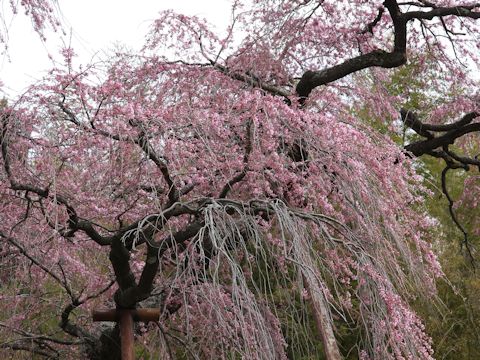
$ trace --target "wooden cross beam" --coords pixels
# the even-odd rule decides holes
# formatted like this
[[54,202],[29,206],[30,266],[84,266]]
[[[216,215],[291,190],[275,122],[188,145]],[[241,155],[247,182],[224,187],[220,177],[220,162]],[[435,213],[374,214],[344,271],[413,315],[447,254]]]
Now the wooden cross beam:
[[121,309],[99,310],[93,310],[92,315],[93,321],[104,321],[117,322],[119,323],[121,346],[121,360],[134,360],[134,322],[143,321],[141,322],[159,321],[160,315],[160,309],[143,308],[141,309]]

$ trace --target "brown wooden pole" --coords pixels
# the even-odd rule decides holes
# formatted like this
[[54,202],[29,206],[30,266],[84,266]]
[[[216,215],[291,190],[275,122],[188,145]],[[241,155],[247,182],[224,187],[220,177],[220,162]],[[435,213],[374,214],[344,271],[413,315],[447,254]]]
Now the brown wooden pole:
[[133,334],[134,326],[133,317],[130,310],[120,310],[120,316],[119,321],[121,344],[121,360],[135,360],[134,353],[134,332]]
[[151,321],[155,322],[159,321],[160,315],[160,309],[140,308],[142,309],[117,309],[97,310],[93,310],[92,315],[93,321],[104,321],[117,322],[119,323],[121,346],[121,360],[134,360],[134,321],[150,322]]
[[[313,275],[304,272],[303,277],[305,286],[310,296],[312,302],[314,315],[315,317],[317,328],[321,336],[324,347],[325,356],[327,360],[340,360],[342,359],[334,333],[333,329],[330,323],[329,318],[328,304],[323,293],[317,294],[312,294],[312,287],[310,281],[314,282],[316,280]],[[321,296],[314,296],[319,295]]]

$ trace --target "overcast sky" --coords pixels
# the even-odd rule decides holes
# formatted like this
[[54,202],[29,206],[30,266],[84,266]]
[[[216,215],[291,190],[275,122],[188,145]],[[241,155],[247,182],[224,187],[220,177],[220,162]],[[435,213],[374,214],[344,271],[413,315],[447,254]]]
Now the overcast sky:
[[[22,14],[16,15],[12,21],[11,14],[2,15],[9,26],[8,54],[0,56],[0,79],[4,83],[3,91],[10,96],[21,93],[27,86],[44,75],[45,71],[53,66],[47,55],[51,54],[59,59],[58,52],[63,42],[67,45],[70,41],[78,57],[75,62],[88,63],[93,56],[98,56],[103,50],[112,48],[115,43],[122,43],[133,49],[139,49],[143,44],[143,40],[150,24],[156,17],[159,11],[171,8],[178,12],[190,15],[198,15],[206,18],[220,30],[226,28],[230,15],[230,0],[177,0],[171,1],[137,0],[84,0],[78,1],[58,0],[61,13],[61,18],[66,37],[58,33],[46,32],[47,40],[44,44],[33,30],[29,19]],[[3,8],[8,7],[8,2],[4,1]]]

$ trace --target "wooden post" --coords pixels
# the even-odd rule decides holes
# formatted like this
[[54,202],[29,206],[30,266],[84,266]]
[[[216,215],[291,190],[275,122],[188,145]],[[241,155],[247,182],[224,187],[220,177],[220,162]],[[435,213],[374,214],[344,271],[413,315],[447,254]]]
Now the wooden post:
[[119,323],[121,346],[121,360],[134,360],[134,321],[140,321],[144,322],[155,321],[159,321],[160,315],[160,309],[151,309],[145,308],[143,309],[121,309],[99,310],[93,310],[92,315],[93,321],[104,321],[117,322]]
[[[325,356],[327,360],[340,360],[342,359],[334,333],[328,317],[328,304],[323,293],[317,294],[312,294],[312,287],[309,281],[316,281],[312,275],[308,274],[303,273],[303,278],[305,286],[311,298],[317,328],[321,336],[324,349]],[[310,278],[306,277],[310,275]],[[321,296],[314,296],[319,295]]]
[[133,332],[134,328],[134,324],[132,315],[129,310],[120,310],[119,323],[120,330],[121,348],[121,352],[122,360],[134,360],[134,334]]

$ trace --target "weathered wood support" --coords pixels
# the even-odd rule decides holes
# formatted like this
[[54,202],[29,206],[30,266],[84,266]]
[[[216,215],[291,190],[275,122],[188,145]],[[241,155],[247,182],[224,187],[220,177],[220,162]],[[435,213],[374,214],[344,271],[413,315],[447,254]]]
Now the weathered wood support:
[[145,308],[143,309],[119,309],[97,310],[93,310],[92,315],[93,321],[103,321],[116,322],[119,324],[121,344],[121,360],[135,360],[134,349],[134,323],[139,321],[144,322],[159,321],[160,315],[160,309],[149,309]]
[[328,304],[322,291],[313,295],[312,290],[311,282],[317,281],[313,275],[304,274],[303,279],[307,291],[312,302],[315,319],[317,328],[321,336],[325,354],[327,360],[340,360],[342,359],[334,333],[329,316]]

